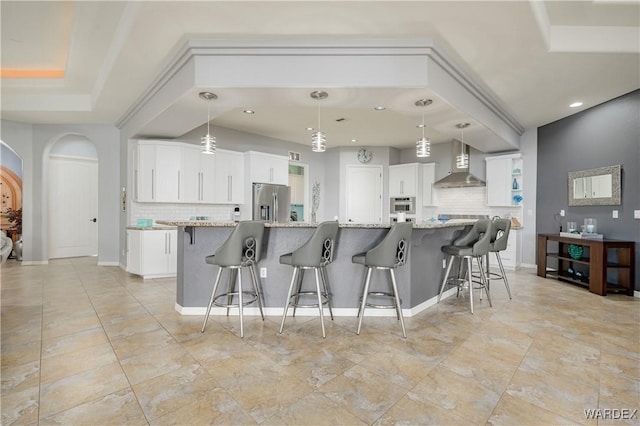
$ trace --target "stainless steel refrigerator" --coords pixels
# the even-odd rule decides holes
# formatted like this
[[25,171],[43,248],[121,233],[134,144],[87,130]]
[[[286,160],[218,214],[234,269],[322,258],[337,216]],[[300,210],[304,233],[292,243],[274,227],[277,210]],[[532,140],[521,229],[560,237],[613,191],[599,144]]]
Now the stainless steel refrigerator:
[[260,220],[270,222],[289,222],[290,218],[290,187],[283,185],[278,185],[262,183],[253,183],[253,190],[252,194],[253,206],[253,220]]

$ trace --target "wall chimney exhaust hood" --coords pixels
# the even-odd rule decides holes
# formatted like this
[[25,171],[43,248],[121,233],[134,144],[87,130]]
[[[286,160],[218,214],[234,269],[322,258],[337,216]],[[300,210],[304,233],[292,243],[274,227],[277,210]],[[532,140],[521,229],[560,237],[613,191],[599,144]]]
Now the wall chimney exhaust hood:
[[485,182],[479,179],[470,173],[468,167],[463,169],[458,168],[456,160],[457,156],[464,154],[469,154],[469,146],[456,139],[452,139],[452,172],[447,176],[435,182],[433,187],[440,188],[450,188],[473,187],[487,186]]

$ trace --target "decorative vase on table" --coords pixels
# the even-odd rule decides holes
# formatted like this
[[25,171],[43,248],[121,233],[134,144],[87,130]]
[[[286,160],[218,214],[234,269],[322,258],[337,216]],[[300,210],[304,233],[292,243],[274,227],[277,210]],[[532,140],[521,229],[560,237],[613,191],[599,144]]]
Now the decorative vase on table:
[[23,236],[19,235],[18,239],[14,244],[13,249],[13,253],[16,260],[21,261],[22,259],[23,244],[22,237]]

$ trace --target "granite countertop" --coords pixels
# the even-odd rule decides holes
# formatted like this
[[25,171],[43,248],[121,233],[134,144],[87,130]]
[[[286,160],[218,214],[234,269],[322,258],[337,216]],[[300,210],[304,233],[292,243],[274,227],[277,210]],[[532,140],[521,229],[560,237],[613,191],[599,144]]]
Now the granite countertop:
[[[188,227],[234,227],[237,223],[230,221],[216,221],[194,220],[158,220],[156,223],[169,226]],[[473,225],[477,219],[455,219],[443,223],[439,221],[433,222],[421,222],[413,225],[414,229],[433,229]],[[317,224],[301,222],[297,222],[275,223],[265,222],[265,227],[270,228],[316,228]],[[370,224],[348,223],[340,223],[339,228],[346,228],[377,229],[384,228],[390,228],[392,224]]]
[[156,225],[148,227],[136,226],[135,225],[129,226],[128,225],[126,229],[131,230],[165,230],[174,229],[179,225],[169,225],[164,224],[160,225]]

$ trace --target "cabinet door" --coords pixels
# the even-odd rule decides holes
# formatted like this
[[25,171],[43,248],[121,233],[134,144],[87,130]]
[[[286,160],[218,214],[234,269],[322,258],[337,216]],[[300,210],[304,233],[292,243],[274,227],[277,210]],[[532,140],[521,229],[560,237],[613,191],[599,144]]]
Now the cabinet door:
[[168,244],[167,231],[159,230],[147,230],[145,231],[140,231],[143,236],[143,243],[141,265],[142,265],[140,273],[142,275],[148,275],[165,274],[168,270],[168,264],[167,260],[168,254]]
[[155,147],[156,154],[155,159],[155,177],[154,190],[155,194],[154,201],[161,202],[177,202],[180,200],[181,148],[178,146],[159,144]]
[[250,170],[248,170],[252,183],[256,182],[288,185],[288,158],[274,155],[252,152],[247,154],[249,157]]
[[142,246],[141,235],[141,231],[127,230],[127,264],[126,271],[133,274],[141,274],[141,252]]
[[215,195],[216,191],[216,155],[204,154],[199,153],[200,164],[199,173],[199,201],[205,203],[215,203],[216,199]]
[[272,159],[271,165],[272,171],[271,170],[272,181],[271,183],[284,185],[288,185],[288,171],[289,161],[287,157],[277,157]]
[[435,206],[435,201],[433,195],[433,184],[435,181],[435,163],[430,163],[421,165],[423,186],[422,187],[422,206]]
[[155,193],[155,145],[140,144],[137,149],[137,168],[135,172],[135,186],[136,190],[135,197],[138,202],[150,202],[155,201],[154,197]]
[[389,167],[389,193],[390,197],[416,197],[417,181],[417,164],[409,164],[407,165],[397,165]]
[[245,182],[244,159],[243,154],[234,152],[229,155],[228,160],[228,172],[231,198],[230,201],[233,204],[243,204],[245,201]]
[[221,151],[216,152],[215,177],[214,181],[215,185],[215,202],[221,204],[242,204],[244,200],[244,156],[240,153]]
[[491,159],[487,158],[486,163],[487,202],[487,206],[511,206],[511,159]]
[[200,157],[201,155],[199,147],[193,146],[195,147],[182,147],[181,172],[180,180],[181,188],[180,193],[181,197],[180,201],[190,203],[196,203],[201,201],[201,186]]
[[177,254],[178,250],[177,243],[177,230],[169,230],[165,232],[167,240],[167,249],[166,262],[167,260],[166,272],[169,274],[177,274]]

